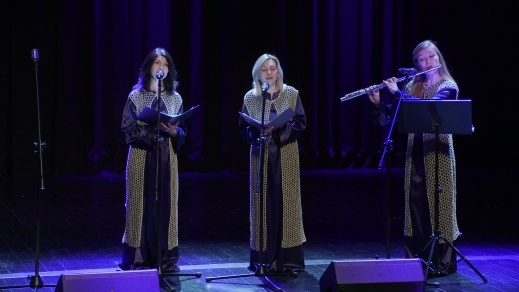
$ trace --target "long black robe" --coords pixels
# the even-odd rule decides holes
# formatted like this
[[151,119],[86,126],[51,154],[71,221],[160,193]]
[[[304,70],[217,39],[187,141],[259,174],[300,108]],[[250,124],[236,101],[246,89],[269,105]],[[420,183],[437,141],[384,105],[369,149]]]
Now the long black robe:
[[[134,162],[143,168],[142,195],[142,221],[139,244],[128,244],[129,238],[125,235],[130,232],[128,225],[123,240],[123,260],[119,266],[124,270],[137,269],[156,268],[158,251],[158,205],[156,199],[156,168],[157,156],[155,140],[157,132],[156,128],[136,121],[139,109],[130,97],[125,107],[122,120],[122,128],[125,134],[126,141],[131,147],[145,150],[145,161]],[[169,249],[171,238],[170,223],[176,226],[177,222],[171,222],[170,214],[176,206],[172,207],[172,199],[176,204],[177,194],[172,194],[172,184],[177,184],[178,174],[170,171],[177,168],[176,161],[171,161],[170,148],[176,153],[185,141],[186,131],[184,125],[179,125],[177,137],[171,137],[166,133],[159,133],[163,140],[161,144],[160,167],[161,178],[160,185],[161,253],[161,264],[163,271],[170,271],[174,272],[179,270],[176,264],[179,257],[178,245]],[[172,99],[181,97],[170,94],[164,93],[161,96],[160,111],[169,115],[183,113],[181,104],[177,112],[169,112],[164,102],[173,103]],[[150,108],[157,109],[157,99],[150,91],[142,90],[141,94],[144,100],[152,98]],[[134,220],[137,215],[132,212],[127,211],[127,222]],[[129,199],[127,194],[127,208],[136,201]],[[128,164],[132,163],[132,157],[129,153]],[[134,183],[127,178],[127,184]],[[176,242],[176,233],[174,237]]]
[[[283,157],[281,148],[296,141],[306,127],[306,116],[299,95],[293,95],[297,98],[294,102],[296,116],[284,125],[273,131],[268,144],[264,146],[268,152],[268,160],[266,168],[266,198],[264,202],[266,206],[266,239],[263,256],[262,263],[266,265],[268,270],[272,272],[281,272],[289,270],[301,270],[305,269],[303,248],[304,234],[302,227],[302,216],[298,216],[295,222],[283,223],[284,211],[291,210],[289,206],[284,206],[283,202],[287,203],[301,210],[299,187],[299,167],[296,174],[283,174],[282,159],[298,159],[298,155]],[[256,178],[252,170],[255,166],[251,165],[251,234],[250,269],[254,270],[259,262],[259,248],[255,248],[254,235],[258,233],[259,226],[254,224],[254,217],[257,210],[253,210],[256,206],[253,202],[256,183]],[[254,148],[258,146],[259,128],[250,124],[240,117],[239,126],[240,133],[246,142],[251,145],[251,154],[253,156]],[[283,188],[283,175],[296,175],[296,187],[292,190],[297,193],[287,193],[287,187]],[[266,111],[270,111],[269,117],[271,121],[278,113],[273,103]],[[266,93],[268,99],[274,101],[279,97],[279,91],[271,95]],[[241,111],[246,114],[250,115],[245,102]],[[299,235],[286,240],[290,233]],[[285,238],[285,248],[282,243]],[[297,223],[292,227],[290,223]],[[251,156],[251,164],[254,163]],[[254,98],[262,98],[259,96]]]
[[[405,188],[406,193],[405,216],[405,258],[420,257],[425,263],[429,257],[430,246],[426,246],[436,228],[433,226],[434,220],[434,197],[435,193],[434,168],[434,134],[428,133],[409,133],[408,138],[408,146],[407,150]],[[439,134],[439,171],[440,185],[443,189],[440,199],[439,227],[446,239],[453,243],[460,233],[458,228],[456,216],[456,199],[455,162],[452,135],[448,134]],[[455,82],[446,78],[442,78],[434,84],[423,88],[422,97],[413,97],[405,93],[403,98],[442,99],[456,99],[458,95],[458,88]],[[455,251],[441,240],[434,254],[432,260],[435,268],[445,275],[457,271],[457,265]],[[401,92],[395,92],[392,105],[386,105],[381,102],[380,106],[374,109],[373,118],[375,123],[381,125],[388,124],[394,116],[394,110]],[[406,87],[405,91],[409,93],[412,81]]]

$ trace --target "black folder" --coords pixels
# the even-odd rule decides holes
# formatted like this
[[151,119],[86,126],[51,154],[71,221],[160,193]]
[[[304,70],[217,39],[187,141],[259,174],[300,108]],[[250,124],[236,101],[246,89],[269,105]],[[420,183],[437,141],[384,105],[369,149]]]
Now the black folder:
[[[182,121],[188,119],[198,107],[200,105],[196,105],[187,111],[181,114],[172,116],[164,113],[160,113],[160,123],[168,123],[173,124],[178,121]],[[157,118],[158,112],[155,110],[148,107],[145,107],[138,116],[138,120],[142,121],[149,125],[153,126],[157,126]]]
[[[283,125],[287,122],[293,117],[295,116],[295,112],[290,108],[288,108],[288,109],[267,123],[264,124],[264,128],[274,127],[274,129],[276,129]],[[259,121],[251,117],[244,113],[240,112],[239,113],[244,119],[250,123],[259,127],[261,126],[261,121]]]

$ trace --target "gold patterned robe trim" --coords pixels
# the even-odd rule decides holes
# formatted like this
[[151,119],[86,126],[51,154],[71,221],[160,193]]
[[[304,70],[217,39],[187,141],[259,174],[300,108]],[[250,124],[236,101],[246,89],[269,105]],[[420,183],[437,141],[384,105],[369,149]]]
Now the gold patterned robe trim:
[[[456,208],[456,169],[452,135],[450,134],[439,134],[439,149],[438,153],[439,171],[439,185],[442,190],[440,194],[440,208],[439,225],[443,235],[451,242],[455,240],[460,234],[457,223]],[[423,133],[423,151],[426,180],[427,194],[429,206],[432,230],[433,232],[437,229],[434,222],[435,214],[435,133]],[[409,200],[411,169],[414,134],[409,134],[408,138],[405,169],[405,223],[405,236],[413,236],[409,204]],[[443,77],[441,80],[430,86],[424,87],[422,97],[428,99],[444,88],[453,88],[458,91],[457,85],[453,82]],[[405,90],[409,91],[410,85]]]
[[[300,245],[306,241],[303,227],[300,185],[299,158],[299,153],[297,141],[285,145],[280,148],[281,156],[283,204],[283,217],[282,248],[288,248]],[[260,201],[259,196],[255,194],[255,188],[258,175],[259,148],[251,145],[250,152],[250,193],[251,211],[250,216],[251,228],[250,247],[255,250],[260,250],[259,237]],[[269,116],[272,103],[279,114],[290,107],[295,111],[298,95],[298,91],[292,87],[284,85],[284,89],[274,101],[266,100],[265,123],[269,122]],[[253,89],[244,96],[244,103],[251,117],[257,120],[261,120],[263,100],[261,96],[256,96]],[[263,198],[264,202],[263,215],[263,239],[266,243],[267,232],[266,217],[266,202],[268,155],[268,148],[264,146],[263,173]]]
[[[126,188],[126,205],[127,209],[125,230],[122,241],[134,248],[140,247],[144,204],[143,200],[144,196],[144,168],[146,155],[146,151],[142,149],[136,148],[130,146],[128,156],[126,172],[127,187]],[[170,215],[168,227],[168,249],[170,250],[178,246],[178,166],[177,155],[174,150],[170,139],[165,139],[162,145],[168,145],[169,149],[170,167],[170,195],[171,193]],[[150,107],[156,96],[153,92],[142,90],[135,90],[130,93],[129,97],[135,105],[137,115],[146,107]],[[182,105],[182,100],[180,95],[176,92],[173,93],[161,92],[161,99],[164,103],[167,109],[169,115],[177,115]],[[141,121],[136,122],[142,125]]]

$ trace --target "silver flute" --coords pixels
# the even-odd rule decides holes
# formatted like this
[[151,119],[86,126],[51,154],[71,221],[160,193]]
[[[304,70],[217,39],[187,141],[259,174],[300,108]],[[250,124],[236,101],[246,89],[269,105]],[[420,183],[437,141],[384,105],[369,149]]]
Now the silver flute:
[[[355,91],[345,95],[345,96],[340,98],[341,102],[343,102],[354,98],[362,95],[366,94],[371,91],[380,89],[385,87],[387,86],[383,83],[382,83],[378,85],[373,85],[369,87]],[[397,79],[397,82],[401,82],[409,78],[409,79],[418,75],[426,73],[437,69],[441,67],[441,65],[437,65],[439,66],[423,71],[421,71],[415,74],[402,77]]]

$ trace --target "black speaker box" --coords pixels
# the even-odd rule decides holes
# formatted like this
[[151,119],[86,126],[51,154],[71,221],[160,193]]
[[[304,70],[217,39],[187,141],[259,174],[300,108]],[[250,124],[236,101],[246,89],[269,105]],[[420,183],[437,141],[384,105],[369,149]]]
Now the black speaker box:
[[425,279],[420,259],[418,259],[379,260],[347,261],[332,261],[319,280],[320,292],[350,291],[360,291],[364,292],[371,291],[396,291],[400,292],[415,291],[423,291],[425,286]]
[[100,292],[104,291],[111,292],[141,292],[145,291],[156,292],[160,292],[159,279],[157,270],[137,270],[133,271],[121,271],[98,273],[68,274],[62,274],[58,282],[55,292]]

